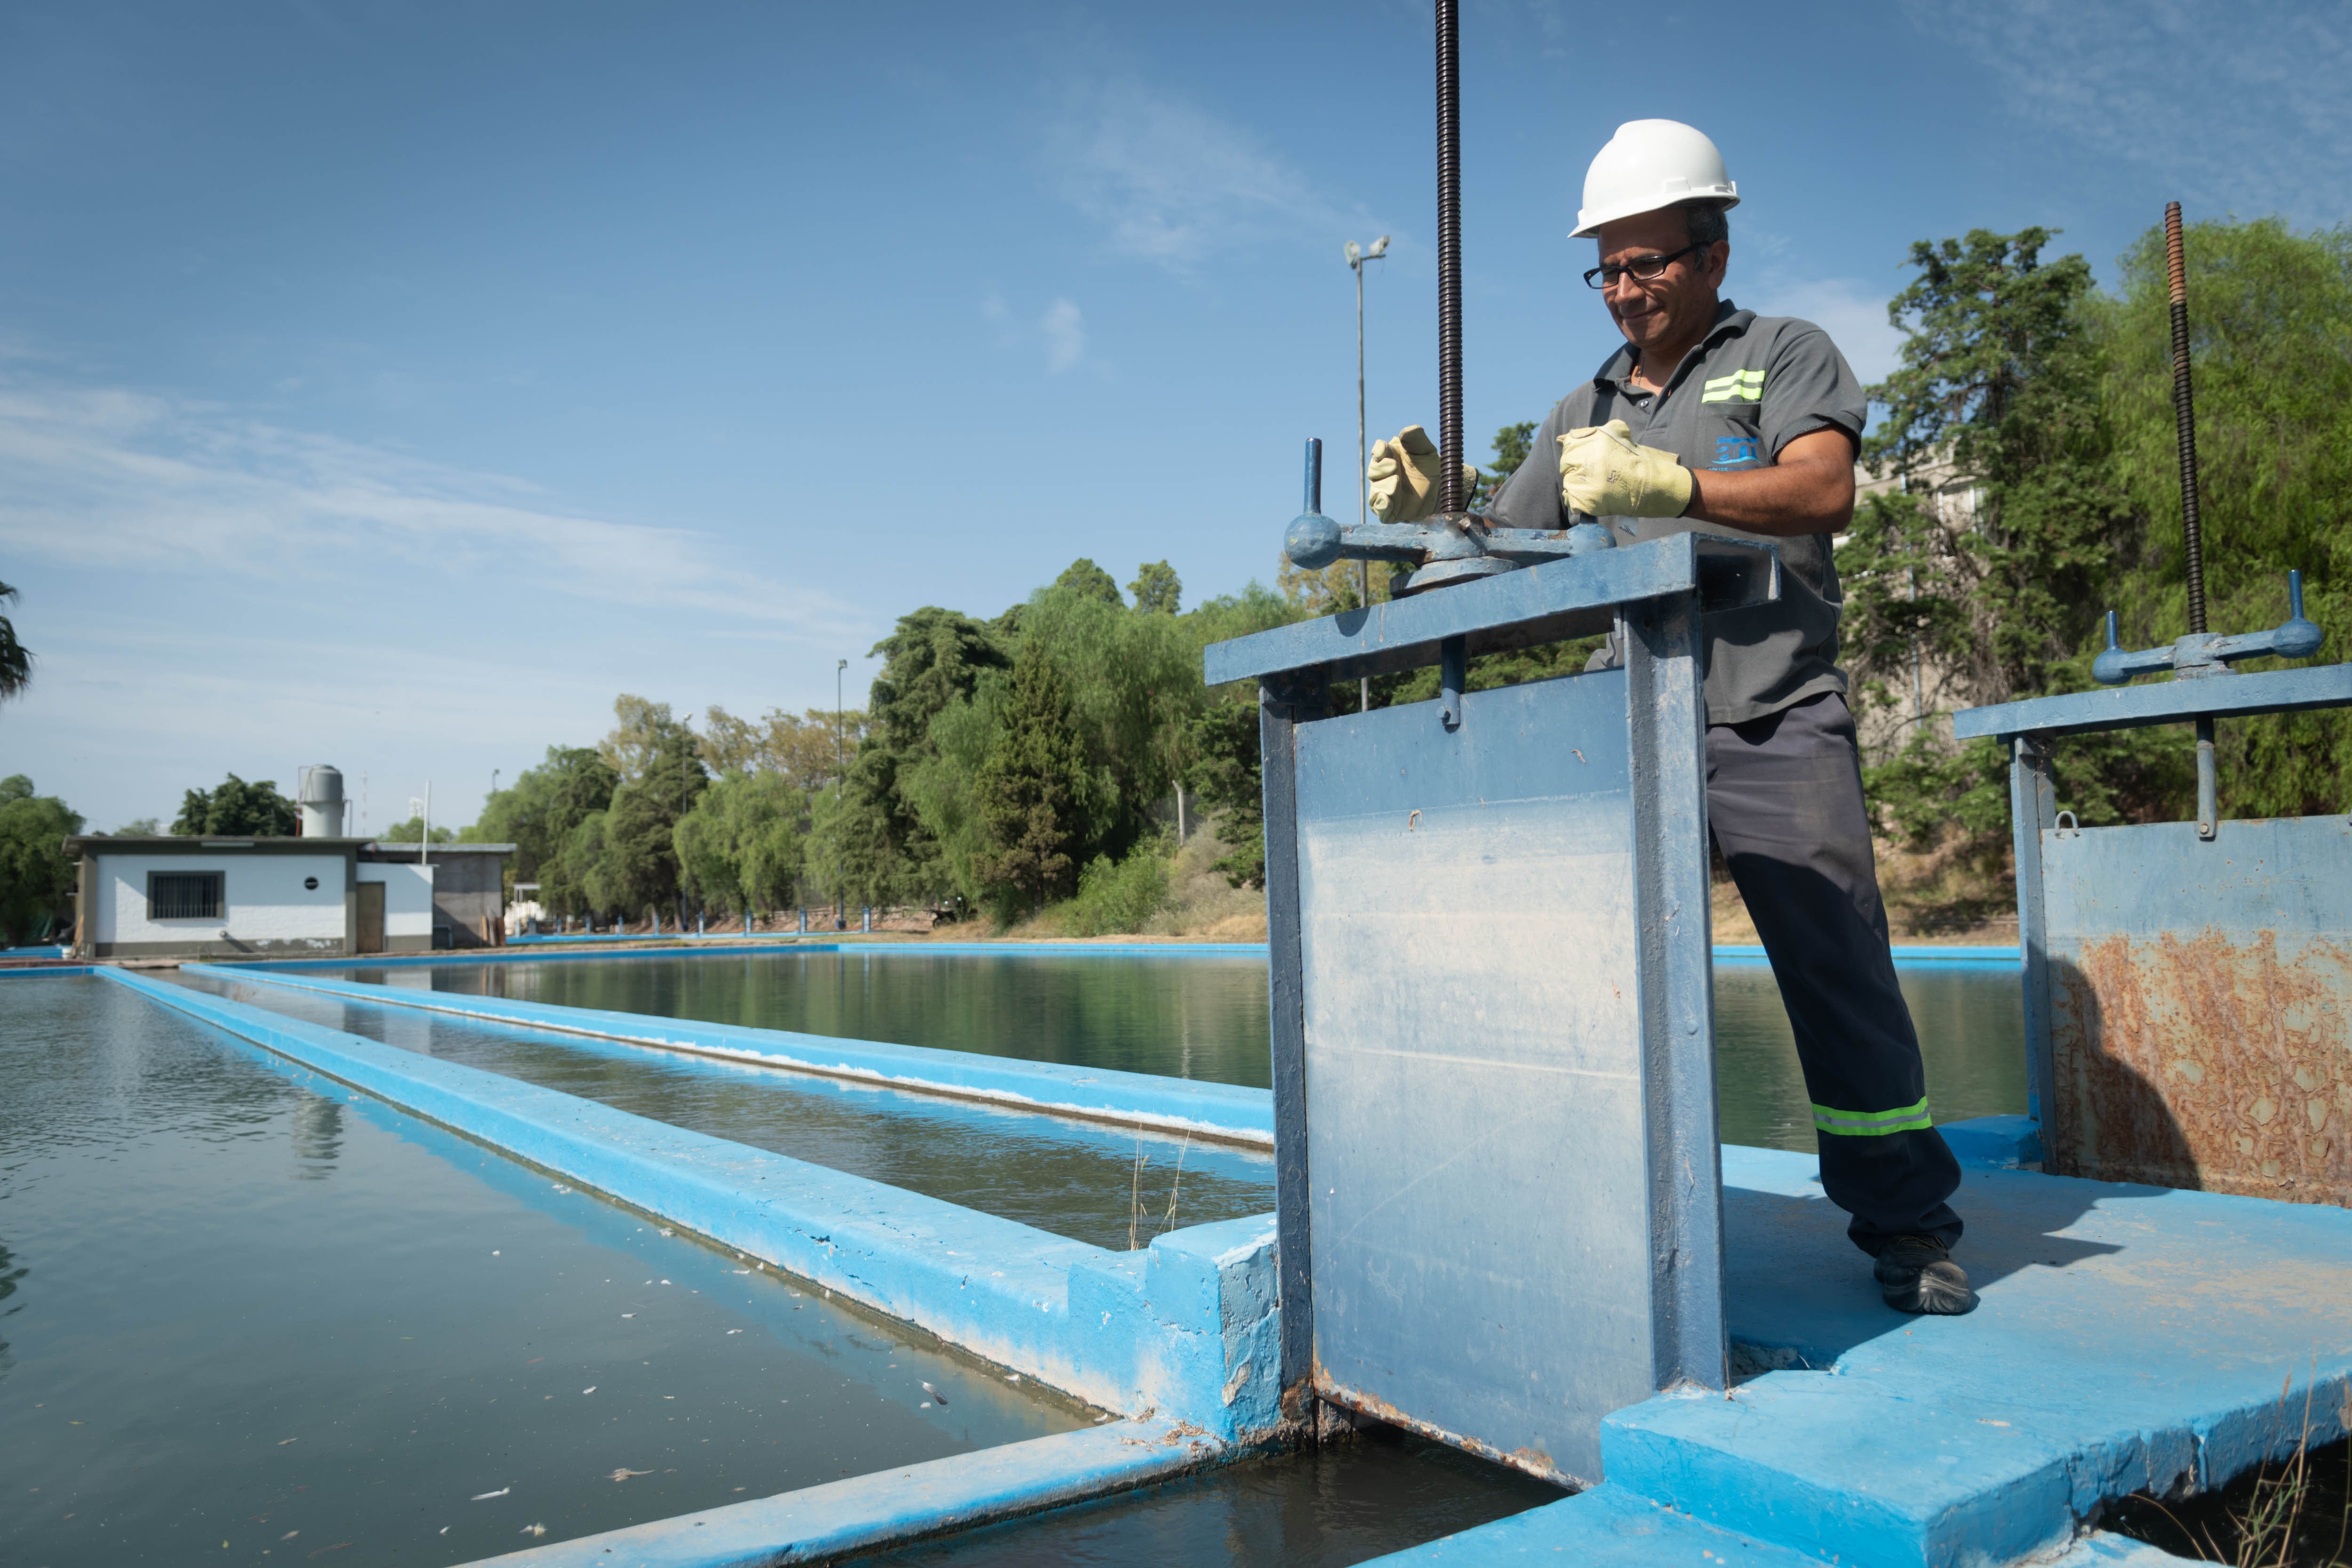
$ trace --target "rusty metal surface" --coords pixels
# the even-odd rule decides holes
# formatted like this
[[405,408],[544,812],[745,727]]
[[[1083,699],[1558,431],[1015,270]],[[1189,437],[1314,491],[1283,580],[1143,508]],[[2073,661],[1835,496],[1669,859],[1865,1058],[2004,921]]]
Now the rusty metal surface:
[[2043,1119],[2047,1168],[2061,1173],[2315,1203],[2352,1204],[2352,830],[2342,817],[2224,823],[2214,844],[2199,844],[2192,823],[2046,833],[2043,843],[2048,893],[2052,1110]]
[[1314,1394],[1325,1404],[1464,1449],[1491,1462],[1516,1469],[1570,1490],[1581,1490],[1593,1483],[1563,1471],[1550,1455],[1530,1446],[1507,1452],[1482,1440],[1456,1433],[1413,1415],[1370,1394],[1335,1380],[1318,1362],[1314,1373]]

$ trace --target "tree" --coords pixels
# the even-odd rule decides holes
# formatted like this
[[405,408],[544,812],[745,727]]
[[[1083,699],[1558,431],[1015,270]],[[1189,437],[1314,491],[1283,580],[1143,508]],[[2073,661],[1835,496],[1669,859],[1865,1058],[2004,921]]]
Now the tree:
[[[2044,262],[2050,232],[2032,227],[2011,236],[1976,230],[1960,238],[1913,245],[1914,280],[1889,304],[1889,320],[1908,332],[1898,370],[1869,392],[1885,412],[1861,454],[1875,474],[1902,480],[1902,490],[1865,500],[1836,557],[1845,603],[1841,644],[1857,710],[1887,709],[1930,668],[1951,705],[1973,705],[2088,685],[2086,651],[2131,520],[2108,467],[2112,428],[2102,395],[2103,352],[2088,266],[2078,255]],[[1990,868],[2005,851],[2005,759],[1990,741],[1957,747],[1921,724],[1902,746],[1865,766],[1865,783],[1879,826],[1918,847],[1956,837],[1963,852]],[[2150,735],[2136,733],[2076,742],[2060,765],[2084,821],[2114,821],[2168,794],[2172,782]],[[1927,479],[1969,480],[1958,500],[1929,498]]]
[[74,890],[77,862],[66,853],[63,840],[82,831],[84,820],[58,797],[37,795],[31,778],[20,773],[0,780],[0,944],[16,945],[46,940],[62,921]]
[[1504,484],[1526,460],[1538,424],[1535,421],[1526,421],[1499,427],[1492,442],[1494,456],[1483,470],[1469,502],[1471,510],[1483,512],[1490,506]]
[[721,774],[700,796],[675,829],[675,844],[686,890],[702,902],[740,913],[774,909],[790,901],[802,868],[803,801],[793,780],[773,770],[740,770]]
[[[425,828],[422,815],[415,815],[403,822],[393,825],[376,837],[376,841],[385,843],[418,843],[425,837]],[[460,841],[465,836],[445,825],[436,825],[431,827],[431,843],[441,844]]]
[[1115,579],[1089,558],[1079,558],[1062,573],[1053,585],[1076,595],[1098,599],[1111,605],[1125,607]]
[[1864,509],[1839,563],[1853,570],[1845,617],[1849,658],[1875,679],[1907,669],[1913,637],[1929,640],[1928,656],[1950,663],[1969,702],[1997,702],[2049,687],[2060,666],[2074,658],[2098,616],[2099,592],[2124,531],[2122,506],[2105,470],[2109,435],[2101,399],[2101,357],[2089,310],[2090,269],[2080,255],[2042,262],[2050,232],[2032,227],[2010,236],[1973,230],[1964,239],[1914,243],[1910,260],[1919,276],[1889,304],[1889,320],[1908,331],[1899,368],[1869,394],[1886,412],[1862,450],[1874,473],[1907,479],[1940,463],[1977,480],[1973,506],[1925,507],[1913,496],[1885,498]]
[[1265,861],[1259,710],[1254,699],[1216,702],[1193,721],[1192,737],[1195,758],[1188,780],[1205,808],[1217,815],[1217,832],[1229,852],[1213,865],[1234,887],[1262,888],[1265,880]]
[[460,833],[460,841],[513,843],[517,847],[508,868],[511,880],[541,884],[539,900],[546,909],[568,915],[588,912],[584,889],[566,877],[565,847],[583,819],[608,809],[619,779],[594,748],[550,746],[541,763],[524,771],[509,787],[492,793],[477,823]]
[[[2352,227],[2298,234],[2276,220],[2195,223],[2185,232],[2209,627],[2229,633],[2273,626],[2286,615],[2285,572],[2294,567],[2305,574],[2305,611],[2327,634],[2320,660],[2342,660],[2352,635],[2352,531],[2342,525],[2342,498],[2352,491]],[[2102,583],[2092,608],[2116,607],[2126,647],[2165,644],[2187,630],[2186,579],[2170,367],[2168,284],[2161,229],[2150,228],[2124,258],[2120,298],[2100,303],[2115,479],[2131,511],[2135,531],[2126,567]],[[2352,802],[2352,719],[2338,710],[2221,722],[2220,775],[2224,811],[2242,816],[2336,815]],[[2156,730],[2144,737],[2178,759],[2165,815],[2185,815],[2191,781],[2181,731]],[[2265,659],[2238,668],[2277,668]],[[2103,642],[2094,625],[2086,647]]]
[[1173,615],[1180,614],[1181,589],[1181,579],[1169,563],[1164,561],[1141,564],[1134,582],[1129,587],[1137,613]]
[[950,879],[939,846],[903,790],[900,777],[936,753],[929,733],[932,721],[957,698],[969,699],[984,671],[1005,668],[1010,660],[990,628],[960,613],[932,606],[902,616],[892,635],[872,649],[886,661],[869,690],[870,728],[830,807],[814,812],[809,862],[822,894],[840,890],[861,901],[885,903],[929,899],[948,889]]
[[170,831],[177,837],[240,837],[292,836],[296,830],[296,805],[278,793],[273,781],[247,782],[229,773],[222,784],[209,792],[194,788],[184,793],[184,805]]
[[[32,655],[18,640],[10,618],[0,615],[0,701],[20,695],[29,684]],[[19,591],[5,583],[0,583],[0,605],[15,600]]]
[[597,745],[598,753],[623,784],[636,783],[682,749],[690,754],[699,750],[688,724],[675,718],[669,704],[654,702],[634,694],[622,693],[614,700],[615,726]]
[[1066,691],[1054,659],[1041,641],[1025,643],[1013,666],[1001,710],[1002,729],[976,781],[976,800],[986,825],[990,847],[982,865],[982,876],[1018,893],[1034,911],[1052,897],[1066,896],[1074,888],[1087,784],[1085,754]]

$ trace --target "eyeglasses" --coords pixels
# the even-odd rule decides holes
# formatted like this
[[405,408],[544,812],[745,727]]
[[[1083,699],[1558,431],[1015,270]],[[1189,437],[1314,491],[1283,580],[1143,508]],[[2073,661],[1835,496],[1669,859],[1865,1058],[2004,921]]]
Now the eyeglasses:
[[1638,281],[1651,281],[1662,277],[1672,263],[1685,256],[1709,248],[1709,242],[1700,242],[1669,254],[1639,257],[1624,264],[1605,264],[1587,270],[1581,275],[1588,286],[1596,289],[1605,289],[1614,285],[1620,278],[1629,274]]

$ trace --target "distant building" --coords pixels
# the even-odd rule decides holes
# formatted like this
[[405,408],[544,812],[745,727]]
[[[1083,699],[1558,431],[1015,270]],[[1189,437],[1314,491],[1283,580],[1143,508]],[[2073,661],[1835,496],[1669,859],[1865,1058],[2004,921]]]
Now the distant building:
[[513,844],[402,844],[330,837],[184,837],[94,836],[68,838],[67,852],[80,858],[76,903],[76,955],[93,959],[150,957],[351,956],[495,944],[501,941],[502,882]]

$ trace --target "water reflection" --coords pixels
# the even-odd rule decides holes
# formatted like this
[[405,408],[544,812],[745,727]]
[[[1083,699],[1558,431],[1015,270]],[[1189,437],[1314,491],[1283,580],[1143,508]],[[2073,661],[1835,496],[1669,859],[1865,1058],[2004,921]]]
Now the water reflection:
[[315,1096],[307,1096],[294,1107],[289,1121],[289,1140],[297,1161],[296,1175],[300,1179],[322,1180],[331,1174],[342,1141],[342,1107],[336,1102]]
[[[1260,959],[1201,956],[1158,958],[779,952],[775,953],[472,963],[353,970],[352,977],[393,984],[862,1039],[871,1039],[1265,1087],[1270,1083],[1266,964]],[[2019,978],[2014,968],[1952,970],[1906,966],[1898,974],[1921,1038],[1932,1109],[1938,1121],[2026,1109]],[[1811,1151],[1816,1135],[1791,1034],[1769,968],[1726,964],[1715,973],[1722,1134],[1727,1142]]]

